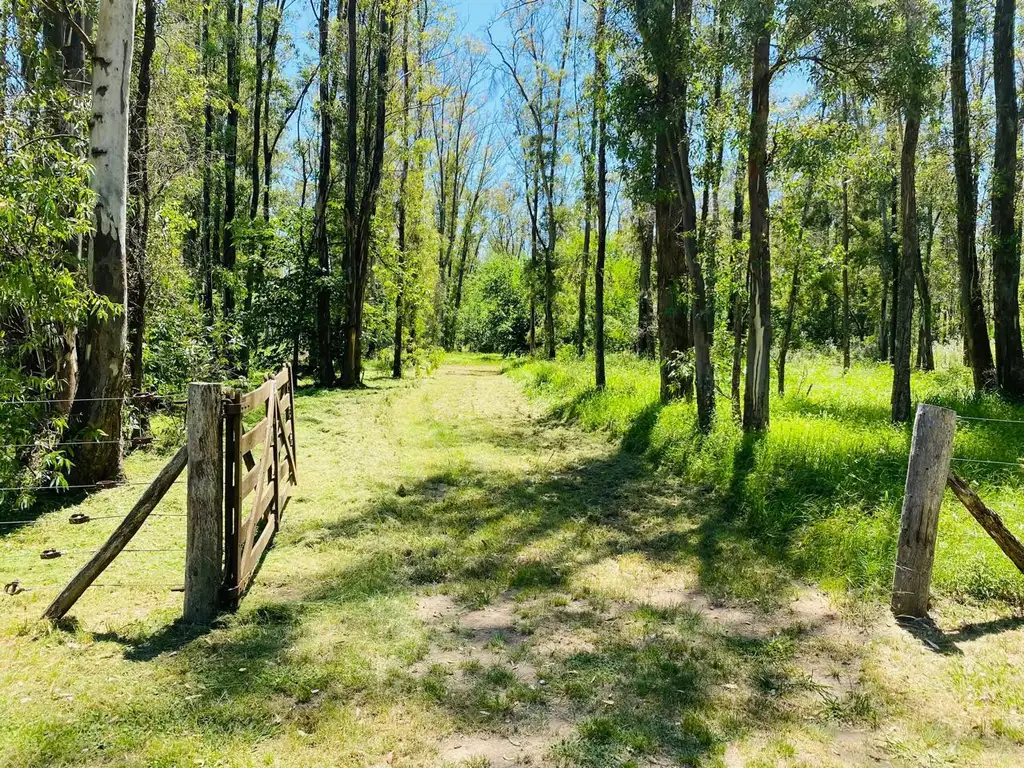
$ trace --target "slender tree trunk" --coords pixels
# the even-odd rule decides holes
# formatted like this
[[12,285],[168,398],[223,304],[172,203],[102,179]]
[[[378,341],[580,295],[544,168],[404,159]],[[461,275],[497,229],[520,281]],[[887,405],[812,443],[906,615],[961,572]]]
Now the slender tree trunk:
[[607,61],[605,47],[606,0],[597,0],[596,13],[596,38],[595,89],[598,116],[597,189],[597,249],[595,270],[595,386],[601,391],[606,385],[604,307],[604,285],[607,242],[607,160],[606,156],[607,136],[607,116],[605,102],[605,91],[607,80]]
[[883,252],[880,262],[881,292],[878,334],[878,359],[882,361],[889,361],[889,331],[890,325],[889,314],[891,310],[888,303],[889,299],[889,288],[891,277],[891,265],[889,256],[891,235],[891,228],[886,197],[881,197],[879,201],[879,211],[883,240]]
[[637,353],[640,357],[653,358],[655,354],[656,338],[651,280],[651,271],[654,246],[654,222],[647,211],[643,211],[636,221],[637,235],[640,247]]
[[592,108],[589,152],[583,159],[584,173],[584,231],[582,261],[578,301],[577,334],[577,354],[582,358],[585,353],[587,310],[587,291],[590,263],[592,220],[595,194],[594,185],[594,158],[596,154],[597,128],[596,102]]
[[127,318],[126,256],[127,200],[128,110],[135,24],[135,5],[131,0],[100,3],[94,40],[94,61],[92,92],[92,114],[89,156],[93,164],[91,188],[95,196],[95,229],[88,250],[90,288],[123,311],[102,316],[90,314],[85,331],[83,363],[73,414],[81,433],[107,436],[100,444],[82,446],[76,454],[72,477],[80,485],[119,478],[122,473],[123,452],[121,440],[123,396],[125,392]]
[[750,261],[750,325],[748,334],[747,367],[743,420],[744,432],[765,430],[769,425],[769,402],[770,352],[772,340],[771,299],[771,257],[768,220],[769,196],[767,173],[767,146],[770,103],[770,25],[772,17],[772,3],[762,10],[762,24],[758,30],[754,50],[752,77],[752,104],[749,143]]
[[128,180],[129,192],[132,203],[132,215],[128,232],[128,261],[130,269],[128,288],[128,325],[131,392],[142,392],[143,378],[143,352],[145,333],[145,307],[147,296],[146,254],[148,239],[149,215],[149,189],[148,166],[149,141],[148,110],[152,82],[151,69],[156,42],[156,0],[144,0],[143,38],[139,61],[137,93],[131,111],[129,130]]
[[[261,176],[260,171],[261,147],[264,116],[263,111],[265,70],[264,53],[264,20],[265,0],[257,0],[255,15],[254,68],[254,90],[252,116],[252,141],[249,166],[250,194],[248,217],[250,232],[254,229],[260,209]],[[243,304],[244,316],[244,340],[239,357],[241,371],[248,371],[251,352],[257,345],[256,330],[252,321],[253,302],[260,282],[260,269],[254,248],[249,251],[245,272],[245,295]]]
[[661,398],[664,403],[678,397],[690,399],[693,393],[693,380],[685,360],[693,346],[685,260],[678,231],[680,216],[677,190],[670,179],[668,140],[663,132],[657,135],[656,162],[657,197],[655,201],[657,297]]
[[745,198],[742,169],[746,167],[746,159],[741,149],[737,162],[735,180],[732,236],[736,261],[733,268],[734,287],[731,299],[733,348],[732,352],[731,395],[734,416],[739,422],[742,417],[741,383],[742,377],[743,341],[747,332],[744,293],[739,286],[744,286],[749,293],[749,265],[742,257],[741,244],[744,238]]
[[409,124],[412,94],[409,58],[409,11],[403,16],[402,63],[403,102],[401,137],[402,157],[398,197],[398,265],[393,352],[392,378],[401,380],[403,373],[402,353],[403,349],[403,324],[405,308],[405,289],[407,262],[407,196],[411,154]]
[[[718,2],[714,10],[713,26],[717,28],[717,40],[716,63],[707,128],[705,159],[702,177],[703,189],[698,241],[698,251],[702,254],[707,273],[706,324],[709,340],[713,340],[716,322],[717,247],[720,221],[718,215],[718,192],[721,181],[724,158],[724,139],[721,124],[722,99],[725,65],[724,53],[726,28],[722,4]],[[709,230],[709,209],[711,226]]]
[[[851,366],[851,351],[850,324],[851,318],[850,271],[850,228],[849,185],[846,172],[844,168],[844,177],[841,184],[842,196],[842,244],[843,252],[842,273],[843,295],[842,322],[842,340],[843,368],[847,372]],[[843,96],[844,120],[848,120],[848,110],[846,106],[845,92]],[[783,389],[780,385],[780,395]]]
[[[529,289],[530,293],[530,314],[529,349],[531,357],[536,353],[537,297],[536,283],[539,261],[539,233],[538,226],[540,185],[535,165],[532,171],[532,187],[533,203],[531,211],[531,241]],[[528,178],[527,189],[529,194],[530,186]]]
[[[236,303],[234,276],[237,260],[237,249],[234,230],[237,203],[236,196],[236,181],[240,80],[239,53],[238,48],[241,35],[243,0],[228,0],[227,63],[228,108],[226,125],[224,163],[225,168],[224,185],[224,225],[222,237],[223,258],[222,265],[225,275],[223,290],[223,315],[229,324],[234,322]],[[227,355],[229,361],[234,368],[237,358],[235,350],[228,348]]]
[[796,310],[800,285],[800,265],[798,261],[794,266],[788,299],[786,317],[780,346],[778,366],[778,392],[780,397],[785,396],[785,375],[788,352],[791,344],[795,321]]
[[1015,0],[996,0],[994,22],[993,69],[996,108],[995,119],[996,124],[992,176],[992,213],[991,217],[993,280],[993,311],[994,315],[997,381],[1003,394],[1014,399],[1024,398],[1024,351],[1021,338],[1019,297],[1020,257],[1018,249],[1015,204],[1017,164],[1017,121],[1018,117],[1014,63]]
[[932,302],[930,288],[930,273],[932,252],[935,232],[938,222],[937,218],[932,216],[932,210],[930,204],[926,210],[927,220],[925,255],[923,259],[919,259],[916,277],[916,285],[921,304],[919,315],[919,327],[917,361],[918,368],[925,371],[931,371],[935,369],[934,353],[934,341],[932,325],[933,318]]
[[204,143],[202,189],[202,246],[203,309],[208,328],[212,328],[214,321],[214,283],[213,279],[214,269],[213,221],[212,210],[213,180],[212,176],[213,154],[214,115],[210,89],[210,5],[204,5],[202,13],[201,51],[204,89]]
[[335,382],[333,354],[331,304],[332,296],[330,281],[332,274],[328,233],[327,208],[331,182],[332,104],[333,106],[330,69],[327,65],[329,53],[330,0],[320,0],[318,53],[321,64],[319,78],[320,141],[315,216],[314,246],[317,253],[318,278],[316,303],[317,361],[316,382],[321,387],[332,387]]
[[890,197],[890,227],[891,237],[887,244],[889,252],[891,282],[890,309],[889,346],[887,352],[887,360],[891,363],[895,363],[896,351],[896,341],[899,313],[898,309],[900,297],[899,288],[900,282],[901,254],[900,245],[895,236],[895,229],[899,221],[898,208],[898,200],[900,200],[900,179],[893,178],[893,191]]
[[[555,96],[551,111],[552,130],[551,147],[546,187],[548,237],[545,250],[545,337],[547,357],[553,360],[556,356],[556,346],[554,313],[555,291],[555,262],[558,229],[555,206],[555,179],[560,156],[559,134],[562,112],[562,90],[572,34],[573,4],[567,6],[559,67],[557,71]],[[598,57],[602,59],[601,72],[595,71],[595,79],[600,81],[606,90],[608,81],[606,52],[601,50],[604,45],[604,20],[606,13],[605,0],[597,0],[596,14],[598,18],[599,35],[597,39]],[[602,90],[599,99],[607,98]]]
[[[66,18],[64,11],[50,7],[44,11],[45,26],[44,41],[47,51],[61,62],[60,72],[65,86],[70,93],[83,96],[87,87],[86,50],[86,36],[91,31],[89,17],[80,8]],[[79,367],[78,328],[74,325],[57,322],[54,326],[54,347],[47,351],[45,364],[41,367],[43,376],[53,375],[55,384],[52,397],[55,401],[49,408],[50,417],[57,420],[64,419],[71,413],[78,384]],[[77,136],[77,129],[64,115],[56,114],[54,123],[56,132],[68,135],[62,142],[68,151],[75,152],[72,136]],[[83,264],[83,238],[78,236],[66,244],[72,264],[80,271]],[[26,77],[26,82],[32,83],[33,77]]]
[[957,240],[960,298],[965,352],[972,370],[975,391],[992,390],[997,385],[985,311],[976,244],[977,212],[977,179],[970,142],[971,138],[966,66],[967,0],[952,0],[952,41],[950,66],[953,144],[953,157],[956,184]]
[[894,375],[892,393],[892,419],[894,423],[906,423],[910,418],[912,408],[910,378],[915,279],[918,271],[920,258],[917,203],[916,198],[916,159],[921,117],[919,104],[913,102],[907,109],[901,158],[901,182],[902,260],[898,274],[899,291],[896,309],[897,322],[894,338]]
[[[346,237],[348,249],[345,256],[346,306],[340,382],[343,387],[354,388],[362,385],[362,334],[364,299],[371,263],[371,223],[376,210],[381,180],[386,140],[386,116],[391,28],[390,9],[382,5],[379,14],[376,75],[374,84],[376,89],[372,138],[368,138],[367,164],[362,194],[357,208],[355,191],[358,156],[356,128],[350,123],[348,136],[349,162],[346,183],[346,221],[350,229]],[[349,0],[349,64],[354,65],[357,43],[355,30],[356,0]],[[356,75],[350,71],[348,80],[349,114],[350,121],[355,119]],[[369,93],[366,108],[370,105]]]

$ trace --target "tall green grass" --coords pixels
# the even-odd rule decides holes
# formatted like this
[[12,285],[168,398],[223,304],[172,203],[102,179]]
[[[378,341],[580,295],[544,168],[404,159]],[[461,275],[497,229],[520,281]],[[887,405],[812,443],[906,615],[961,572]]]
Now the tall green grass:
[[[662,470],[678,473],[707,495],[709,514],[715,513],[750,536],[762,553],[788,565],[798,575],[813,578],[832,588],[883,595],[891,580],[911,428],[893,426],[888,418],[892,370],[887,365],[859,364],[847,373],[824,356],[799,356],[790,363],[787,397],[772,396],[771,428],[764,436],[744,436],[733,419],[729,399],[719,397],[717,424],[708,437],[696,433],[694,406],[689,403],[660,404],[657,364],[630,356],[614,356],[609,359],[607,389],[595,391],[590,360],[531,361],[510,370],[534,394],[549,403],[552,417],[604,432],[621,441],[623,450],[643,455]],[[1024,606],[1024,578],[949,494],[942,510],[935,575],[936,591],[964,600],[997,599]],[[975,482],[983,498],[997,510],[1011,528],[1024,537],[1023,476],[1018,468],[976,461],[1015,462],[1024,454],[1024,424],[960,420],[955,447],[957,472]],[[975,396],[967,369],[952,368],[913,376],[914,399],[950,407],[963,416],[1024,421],[1024,409],[993,396]]]

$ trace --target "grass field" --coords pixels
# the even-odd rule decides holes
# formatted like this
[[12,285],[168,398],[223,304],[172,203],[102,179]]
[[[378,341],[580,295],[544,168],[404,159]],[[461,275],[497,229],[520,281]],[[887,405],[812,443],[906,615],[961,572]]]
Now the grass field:
[[[781,562],[797,574],[818,579],[830,587],[881,596],[890,585],[911,431],[889,423],[890,367],[860,364],[844,375],[840,366],[820,357],[799,357],[790,363],[789,395],[772,399],[772,429],[761,438],[745,439],[732,418],[729,399],[719,398],[717,428],[705,439],[695,433],[693,407],[685,403],[660,406],[656,364],[629,356],[612,358],[608,371],[609,387],[602,394],[593,390],[590,361],[532,362],[514,369],[513,374],[549,403],[556,418],[593,430],[605,431],[622,441],[622,445],[705,490],[712,506],[730,522],[742,521],[748,540],[756,543],[759,553]],[[938,593],[963,600],[998,600],[1024,606],[1024,578],[954,498],[948,493],[940,525],[935,581]],[[1019,463],[1024,453],[1024,423],[962,420],[958,423],[954,470],[977,484],[979,492],[1012,529],[1024,534],[1024,478]],[[1024,407],[1008,404],[993,396],[974,396],[966,368],[913,375],[914,399],[947,407],[966,417],[1024,421]]]
[[[689,442],[686,406],[656,407],[650,368],[624,359],[613,361],[610,392],[594,397],[575,364],[530,363],[503,377],[501,359],[454,356],[430,378],[400,383],[375,378],[359,392],[303,390],[297,402],[300,484],[278,537],[241,608],[205,631],[180,625],[183,527],[182,486],[177,485],[131,548],[172,551],[126,553],[56,629],[37,620],[59,585],[105,536],[142,490],[132,485],[26,514],[0,509],[0,537],[0,578],[19,578],[30,591],[0,599],[0,765],[13,767],[356,766],[538,766],[581,767],[870,765],[1017,766],[1024,743],[1024,626],[1008,604],[1019,588],[984,547],[943,520],[942,591],[934,626],[910,633],[893,625],[874,596],[885,581],[885,515],[893,514],[904,453],[907,435],[876,420],[878,404],[862,393],[847,422],[829,414],[829,386],[857,392],[852,378],[880,379],[880,371],[859,370],[844,382],[818,372],[810,395],[782,404],[771,436],[747,452],[727,421],[699,451]],[[1017,450],[1012,431],[963,430],[957,451],[995,457]],[[867,599],[831,598],[799,579],[802,573],[855,584]],[[860,510],[868,520],[856,535],[877,549],[864,555],[831,529]],[[1015,487],[1010,476],[983,474],[988,499],[1007,512]],[[142,483],[168,458],[145,451],[129,458],[129,480]],[[973,580],[958,586],[949,547],[967,547],[987,565],[962,564]],[[937,397],[956,398],[956,379],[934,378]],[[969,406],[990,416],[1014,413],[994,401]],[[832,434],[841,453],[801,442]],[[69,552],[59,560],[38,560],[47,546]],[[96,518],[86,526],[65,523],[77,511]],[[848,562],[830,563],[828,552],[846,552]],[[783,521],[769,519],[781,508],[794,510]]]

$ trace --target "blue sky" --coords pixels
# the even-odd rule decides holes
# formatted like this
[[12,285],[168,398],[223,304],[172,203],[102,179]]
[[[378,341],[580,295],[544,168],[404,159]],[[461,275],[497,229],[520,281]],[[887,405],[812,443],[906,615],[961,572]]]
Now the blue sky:
[[487,23],[494,17],[501,7],[501,0],[453,0],[452,4],[460,19],[465,21],[465,32],[475,37],[485,37],[483,30]]

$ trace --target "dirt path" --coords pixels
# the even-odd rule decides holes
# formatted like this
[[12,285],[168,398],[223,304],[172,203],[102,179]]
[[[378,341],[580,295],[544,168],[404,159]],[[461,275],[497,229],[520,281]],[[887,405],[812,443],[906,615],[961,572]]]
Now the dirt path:
[[[652,469],[603,438],[545,421],[541,407],[526,400],[518,385],[489,364],[448,364],[429,380],[383,407],[373,420],[384,427],[378,437],[394,450],[395,463],[374,467],[379,513],[400,527],[409,544],[402,553],[418,617],[428,633],[425,653],[407,670],[450,719],[436,744],[439,760],[468,765],[669,765],[723,761],[730,765],[797,763],[851,765],[908,762],[921,749],[933,751],[938,729],[947,759],[963,764],[979,753],[992,766],[1017,746],[977,740],[977,721],[952,707],[943,688],[947,661],[885,619],[880,611],[839,610],[819,591],[795,585],[770,562],[757,561],[693,490]],[[916,696],[939,703],[934,719],[917,720],[903,687],[923,664],[935,675],[933,685],[916,686]],[[365,437],[349,458],[365,466]]]
[[583,766],[1018,765],[1024,737],[1024,687],[1005,660],[1024,653],[1024,633],[1017,624],[914,636],[892,625],[878,608],[835,605],[819,591],[795,584],[778,565],[759,558],[709,496],[655,470],[602,437],[549,422],[493,360],[456,358],[427,380],[399,384],[377,379],[364,391],[306,393],[298,399],[301,486],[278,537],[239,613],[203,636],[169,625],[179,606],[129,592],[84,606],[72,635],[29,629],[22,619],[3,622],[0,648],[12,665],[0,672],[0,765],[81,765]]

